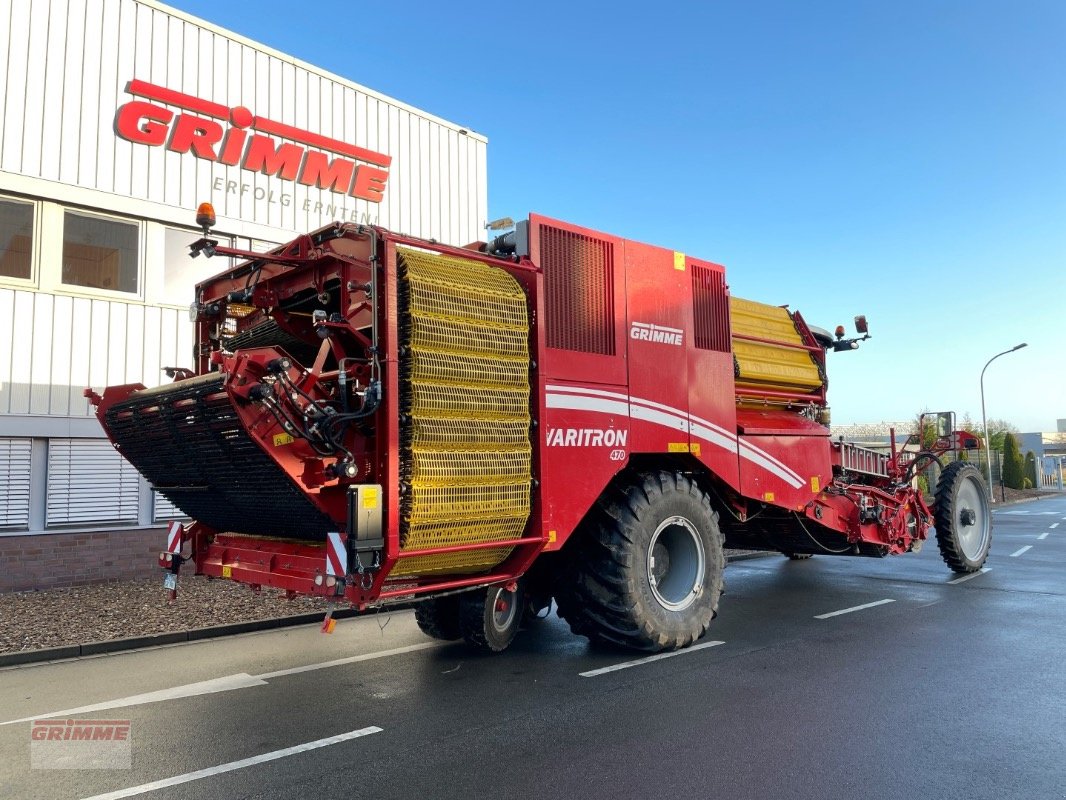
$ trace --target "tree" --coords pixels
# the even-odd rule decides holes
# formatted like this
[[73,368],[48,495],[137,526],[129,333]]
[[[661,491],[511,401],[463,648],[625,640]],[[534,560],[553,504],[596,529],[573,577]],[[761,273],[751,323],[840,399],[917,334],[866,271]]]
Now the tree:
[[1026,452],[1025,461],[1025,474],[1030,483],[1031,487],[1037,487],[1038,485],[1036,458],[1035,453],[1031,450]]
[[1010,432],[1004,432],[1003,443],[1003,481],[1006,486],[1015,489],[1022,489],[1025,475],[1024,463],[1014,434]]
[[[991,450],[1004,452],[1004,439],[1007,434],[1018,434],[1020,429],[1003,419],[988,419],[987,424]],[[983,430],[981,433],[983,439]]]

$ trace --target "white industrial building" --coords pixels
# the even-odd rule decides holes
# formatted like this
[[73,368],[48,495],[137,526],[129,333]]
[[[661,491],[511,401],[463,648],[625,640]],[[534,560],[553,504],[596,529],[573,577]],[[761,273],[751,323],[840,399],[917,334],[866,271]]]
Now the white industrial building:
[[[226,267],[225,260],[188,259],[186,246],[199,235],[192,224],[198,202],[211,201],[218,214],[217,234],[243,248],[263,249],[338,219],[375,223],[406,233],[461,245],[481,238],[487,213],[486,138],[152,0],[0,0],[0,95],[0,504],[0,591],[128,575],[132,565],[102,555],[126,553],[143,568],[159,545],[158,523],[174,513],[111,448],[82,394],[83,388],[137,382],[152,386],[166,380],[162,367],[191,366],[192,330],[187,314],[195,282]],[[54,556],[62,537],[74,537],[78,545]]]

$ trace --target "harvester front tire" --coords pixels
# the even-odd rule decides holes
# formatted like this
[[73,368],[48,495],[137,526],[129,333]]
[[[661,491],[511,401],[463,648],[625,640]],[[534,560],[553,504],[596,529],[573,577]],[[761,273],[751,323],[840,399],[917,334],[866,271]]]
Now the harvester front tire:
[[459,596],[453,595],[419,601],[415,608],[415,620],[422,632],[430,637],[446,641],[454,641],[461,638]]
[[485,652],[501,652],[509,646],[515,637],[523,620],[526,606],[522,587],[520,583],[514,591],[508,591],[503,585],[459,594],[459,628],[463,639],[473,648]]
[[632,477],[608,490],[575,536],[557,586],[556,597],[559,616],[566,620],[574,633],[601,642],[647,651],[670,650],[688,646],[703,636],[716,613],[723,586],[724,557],[723,538],[709,499],[690,478],[678,472],[658,471]]
[[944,468],[936,487],[935,520],[936,537],[943,560],[954,571],[960,573],[972,573],[981,569],[988,557],[992,538],[992,519],[990,511],[988,490],[980,471],[972,465],[964,462],[952,462]]

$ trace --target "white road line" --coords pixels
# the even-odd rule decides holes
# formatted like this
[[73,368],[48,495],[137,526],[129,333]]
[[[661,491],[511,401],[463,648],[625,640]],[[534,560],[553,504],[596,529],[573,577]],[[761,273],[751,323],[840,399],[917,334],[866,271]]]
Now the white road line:
[[885,599],[840,610],[820,615],[816,615],[814,619],[827,619],[833,617],[894,602],[896,601],[892,599]]
[[1047,538],[1049,534],[1049,531],[1045,531],[1036,538],[1039,540],[1043,540]]
[[1057,522],[1050,525],[1050,529],[1054,529],[1058,527],[1060,523]]
[[284,669],[258,675],[253,677],[263,680],[327,668],[362,662],[413,652],[441,647],[447,643],[441,642],[426,642],[398,648],[343,658],[330,661]]
[[75,708],[37,714],[19,719],[0,722],[0,727],[42,718],[67,717],[85,713],[114,709],[206,694],[264,685],[269,679],[382,658],[444,646],[445,642],[427,642],[408,646],[275,671],[258,675],[241,673],[209,680],[131,696]]
[[686,648],[654,655],[643,658],[617,664],[580,673],[580,677],[593,677],[677,656],[692,653],[703,649],[725,644],[721,641],[712,641],[693,645]]
[[1023,554],[1032,548],[1032,545],[1026,545],[1018,550],[1011,554],[1010,553],[1010,557],[1017,557]]
[[46,718],[71,717],[76,715],[137,705],[152,703],[267,684],[264,680],[246,673],[241,673],[209,680],[126,697],[90,705],[45,713],[8,721],[0,722],[0,726]]
[[975,572],[958,577],[948,581],[948,584],[958,584],[970,580],[988,572],[991,571],[991,568],[982,568]]
[[383,731],[375,725],[329,737],[239,760],[139,785],[88,797],[82,800],[118,800],[181,784],[267,762],[347,741]]

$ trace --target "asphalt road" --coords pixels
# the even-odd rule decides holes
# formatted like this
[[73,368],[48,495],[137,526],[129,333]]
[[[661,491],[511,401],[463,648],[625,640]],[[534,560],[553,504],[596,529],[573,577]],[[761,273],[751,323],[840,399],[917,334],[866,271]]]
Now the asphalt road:
[[433,642],[419,634],[410,611],[341,622],[330,637],[308,627],[0,671],[0,723],[25,718],[131,719],[132,768],[127,770],[31,770],[29,720],[0,725],[0,798],[70,798],[144,796],[151,798],[626,798],[665,797],[787,798],[1064,798],[1066,785],[1066,498],[1057,497],[998,510],[989,571],[954,584],[933,543],[921,553],[881,560],[822,557],[796,562],[773,556],[730,564],[721,613],[706,640],[686,651],[617,668],[637,656],[593,650],[553,616],[523,634],[506,654],[474,657],[461,646]]

